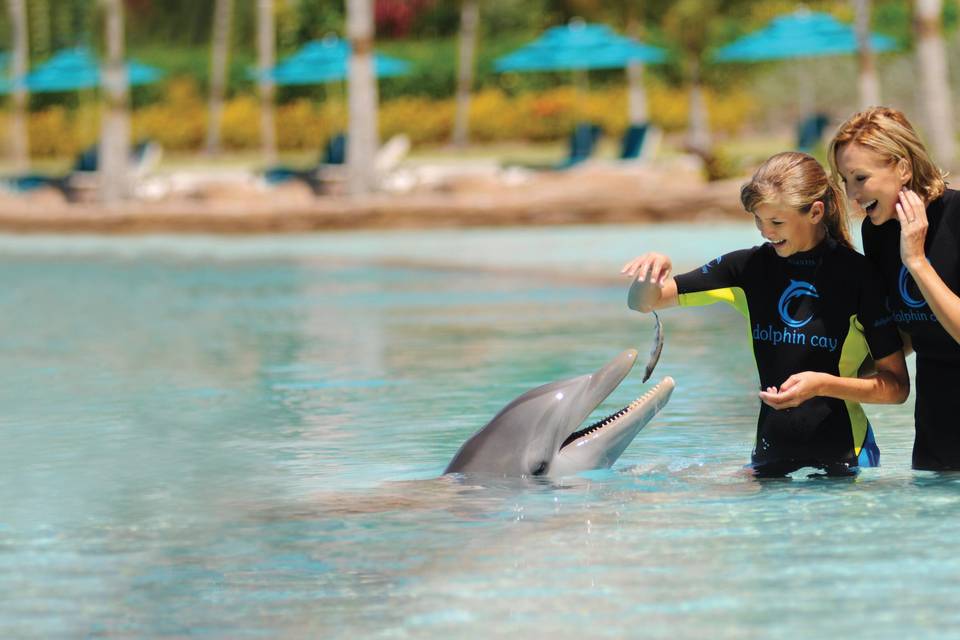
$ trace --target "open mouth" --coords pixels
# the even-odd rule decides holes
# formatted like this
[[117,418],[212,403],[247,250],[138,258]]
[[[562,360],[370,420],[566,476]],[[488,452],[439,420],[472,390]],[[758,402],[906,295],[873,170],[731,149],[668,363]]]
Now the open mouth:
[[866,214],[870,214],[876,209],[879,201],[875,199],[869,202],[868,202],[861,205]]
[[772,246],[777,247],[781,247],[785,244],[786,240],[782,239],[783,240],[775,241],[769,241]]
[[659,383],[642,395],[618,411],[606,417],[583,429],[570,434],[562,444],[560,450],[579,441],[595,435],[603,429],[619,423],[626,419],[630,414],[646,404],[660,390],[661,386],[665,384],[666,380]]

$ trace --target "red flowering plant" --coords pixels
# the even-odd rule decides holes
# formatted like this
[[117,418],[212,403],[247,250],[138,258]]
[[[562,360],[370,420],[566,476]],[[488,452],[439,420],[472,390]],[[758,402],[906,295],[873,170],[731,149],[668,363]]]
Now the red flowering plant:
[[390,38],[402,38],[408,36],[416,19],[426,10],[432,7],[436,0],[376,0],[374,11],[376,29],[377,33]]

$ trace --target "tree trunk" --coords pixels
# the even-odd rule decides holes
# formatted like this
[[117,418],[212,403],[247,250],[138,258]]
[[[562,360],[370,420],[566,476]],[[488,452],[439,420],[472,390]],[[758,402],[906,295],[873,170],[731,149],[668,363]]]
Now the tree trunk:
[[100,179],[100,197],[105,204],[110,205],[119,202],[128,195],[129,187],[127,174],[130,142],[129,99],[129,84],[124,59],[124,20],[122,0],[102,0],[105,7],[107,54],[102,74],[106,107],[103,113],[98,156],[98,171]]
[[33,53],[38,59],[43,59],[51,55],[51,27],[50,23],[51,11],[49,0],[29,0],[28,22],[30,31],[30,42],[33,47]]
[[[960,47],[960,23],[954,28],[953,39],[953,43],[954,47]],[[960,0],[956,0],[956,10],[960,13]]]
[[942,8],[942,0],[917,0],[915,4],[915,22],[917,33],[917,53],[920,75],[922,100],[926,106],[927,135],[934,157],[938,164],[946,168],[953,167],[955,151],[954,130],[951,96],[944,41],[942,36],[940,19]]
[[477,30],[479,19],[479,9],[478,0],[462,0],[461,14],[456,111],[452,141],[454,146],[463,147],[467,145],[469,134],[469,119],[470,101],[474,78],[475,55],[477,44]]
[[689,147],[696,152],[703,154],[708,154],[711,146],[708,115],[700,74],[700,65],[699,60],[695,60],[691,66],[691,86],[689,120]]
[[351,195],[362,195],[374,190],[376,186],[374,160],[378,144],[377,86],[374,73],[373,54],[374,25],[372,0],[347,0],[347,33],[351,49],[349,65],[348,97],[349,119],[347,158],[349,175],[348,186]]
[[[630,124],[645,124],[649,119],[647,100],[644,84],[644,64],[639,61],[631,61],[627,68],[628,96],[628,115]],[[639,40],[642,35],[641,24],[635,19],[635,12],[640,8],[635,4],[631,3],[628,8],[630,12],[627,24],[627,35]]]
[[648,112],[647,99],[644,84],[644,66],[642,62],[636,61],[631,61],[627,68],[628,94],[628,114],[630,124],[643,124],[647,122],[649,117]]
[[8,9],[12,27],[11,76],[13,80],[13,88],[12,92],[13,106],[12,128],[10,132],[10,139],[13,167],[19,173],[26,171],[29,165],[29,145],[26,121],[27,92],[22,79],[27,72],[28,48],[28,30],[25,0],[8,0]]
[[221,149],[221,124],[225,99],[230,38],[233,9],[233,0],[216,0],[213,24],[209,105],[209,111],[206,144],[206,153],[213,155],[220,153]]
[[269,74],[275,63],[275,33],[273,0],[258,0],[257,42],[258,46],[258,83],[260,99],[260,122],[262,154],[266,163],[271,164],[276,163],[277,149],[274,108],[274,83]]
[[875,57],[870,41],[871,0],[854,0],[855,14],[855,26],[859,61],[858,78],[860,105],[861,109],[881,104],[879,81],[876,70]]

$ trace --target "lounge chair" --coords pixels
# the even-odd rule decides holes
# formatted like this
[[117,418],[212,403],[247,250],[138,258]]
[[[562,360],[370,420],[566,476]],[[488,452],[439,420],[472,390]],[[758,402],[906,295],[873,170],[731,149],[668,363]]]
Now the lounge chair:
[[568,139],[568,156],[558,163],[536,163],[507,161],[502,165],[506,169],[536,170],[540,171],[563,170],[573,167],[589,159],[593,154],[603,131],[600,125],[588,122],[581,122],[576,124]]
[[[344,134],[338,134],[330,139],[325,146],[319,163],[311,167],[300,169],[283,166],[270,167],[263,172],[263,178],[267,185],[271,186],[293,181],[300,181],[308,185],[313,192],[318,195],[327,192],[332,184],[344,182],[346,175],[346,157],[347,139]],[[374,164],[379,180],[394,170],[408,153],[410,148],[410,142],[407,136],[401,134],[394,136],[379,148],[374,159]]]
[[[92,145],[77,155],[71,169],[67,174],[58,176],[38,173],[32,173],[0,178],[0,182],[7,190],[17,193],[24,193],[48,186],[60,190],[68,201],[77,200],[83,192],[94,190],[98,187],[99,175],[98,171],[99,161],[98,145]],[[163,150],[155,141],[142,141],[131,147],[128,168],[130,180],[134,183],[140,180],[158,164]]]
[[553,168],[562,169],[571,167],[584,161],[591,157],[602,134],[602,128],[595,123],[581,122],[576,125],[569,138],[569,154],[566,159]]
[[346,135],[341,132],[331,137],[325,145],[317,164],[307,168],[301,169],[280,165],[270,167],[263,172],[263,177],[267,185],[276,185],[291,181],[301,181],[308,185],[315,194],[322,194],[326,189],[325,168],[344,164],[346,160]]

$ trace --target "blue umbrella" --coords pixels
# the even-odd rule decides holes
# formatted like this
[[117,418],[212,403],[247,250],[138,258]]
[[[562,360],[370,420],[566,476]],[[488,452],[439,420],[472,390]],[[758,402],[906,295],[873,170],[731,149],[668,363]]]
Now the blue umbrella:
[[[282,61],[267,73],[279,85],[298,85],[319,84],[342,80],[347,77],[349,60],[351,51],[349,43],[336,37],[328,37],[321,40],[315,40],[307,43],[291,56]],[[389,77],[407,74],[411,69],[411,64],[403,60],[379,54],[374,54],[374,73],[379,77]]]
[[[859,48],[853,27],[840,22],[830,15],[801,9],[795,12],[777,17],[766,26],[731,43],[714,52],[713,59],[719,62],[752,62],[807,58],[849,54],[856,52]],[[819,138],[828,120],[825,115],[812,113],[811,93],[809,69],[801,68],[799,88],[800,113],[807,113],[798,126],[798,147],[808,151]],[[895,48],[895,42],[889,37],[870,34],[870,45],[876,51],[888,51]]]
[[667,57],[663,50],[619,35],[605,25],[574,22],[567,25],[551,27],[535,40],[515,51],[495,60],[495,69],[500,72],[511,71],[553,71],[625,68],[631,61],[647,62],[662,62]]
[[[25,76],[22,81],[30,92],[50,92],[69,91],[96,87],[102,84],[101,68],[96,58],[87,47],[78,47],[60,51],[47,61]],[[129,84],[133,86],[151,83],[162,77],[162,72],[156,68],[130,61],[126,66]],[[11,87],[7,85],[2,90],[9,91]]]
[[[607,25],[586,23],[581,20],[574,20],[568,24],[549,28],[536,39],[512,53],[502,56],[495,61],[495,69],[500,72],[574,71],[577,78],[577,85],[585,84],[587,71],[593,69],[610,69],[625,68],[632,62],[656,63],[666,60],[666,53],[660,48],[644,44],[618,34]],[[578,130],[592,131],[587,137],[591,148],[595,137],[592,127],[579,126]],[[574,137],[579,135],[575,130]]]
[[[849,54],[858,51],[855,30],[850,26],[840,22],[828,14],[801,10],[773,19],[770,24],[719,49],[713,55],[714,60],[721,62],[743,61],[748,62]],[[888,51],[895,48],[895,42],[889,37],[872,34],[869,40],[874,51]]]

